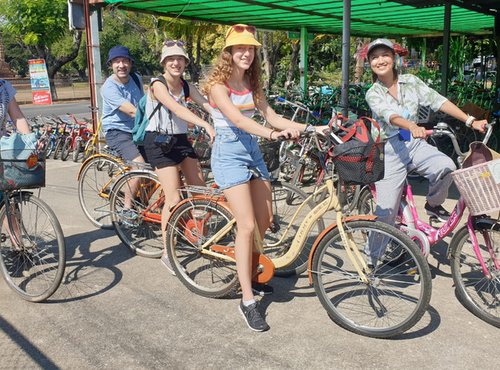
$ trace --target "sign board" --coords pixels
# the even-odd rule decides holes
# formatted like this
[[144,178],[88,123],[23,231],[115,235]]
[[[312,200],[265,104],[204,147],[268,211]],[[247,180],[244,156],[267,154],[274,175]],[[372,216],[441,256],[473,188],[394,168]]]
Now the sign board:
[[[300,32],[288,31],[287,32],[287,36],[288,38],[293,40],[296,39],[300,39]],[[308,40],[313,40],[314,38],[314,34],[312,33],[308,33]]]
[[31,85],[32,93],[32,99],[34,104],[52,104],[51,94],[49,80],[47,72],[46,64],[44,59],[32,59],[28,61],[29,63],[29,69]]

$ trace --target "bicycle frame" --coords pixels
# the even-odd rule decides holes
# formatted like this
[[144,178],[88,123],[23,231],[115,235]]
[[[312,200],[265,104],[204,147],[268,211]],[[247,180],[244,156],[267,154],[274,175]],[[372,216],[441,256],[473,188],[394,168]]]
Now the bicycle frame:
[[[306,241],[308,235],[315,222],[319,219],[327,212],[331,210],[337,211],[337,222],[329,226],[327,230],[337,227],[344,229],[341,226],[343,218],[338,199],[335,193],[333,178],[326,180],[324,185],[308,196],[295,212],[289,224],[278,242],[269,246],[279,245],[284,239],[289,231],[293,222],[298,216],[305,205],[319,194],[327,190],[329,196],[318,204],[306,215],[293,239],[290,249],[282,256],[277,258],[272,261],[274,268],[282,268],[287,266],[294,262],[299,255]],[[223,227],[201,245],[193,245],[203,254],[231,262],[235,262],[232,248],[219,246],[216,244],[235,226],[236,220],[233,218]],[[350,237],[343,234],[342,238],[345,242],[345,247],[348,251],[349,256],[358,271],[361,280],[367,281],[365,272],[369,270],[363,258],[355,248],[350,247]],[[181,202],[172,210],[171,214],[175,213],[175,209],[195,198],[202,199],[217,203],[225,208],[230,212],[230,208],[227,202],[223,196],[215,194],[211,195],[201,194],[203,195],[196,195]],[[254,233],[254,242],[260,254],[262,252],[261,247],[266,248],[262,241],[259,233]],[[318,236],[310,253],[309,259],[310,263],[317,245]],[[374,216],[355,216],[350,219],[374,219]]]

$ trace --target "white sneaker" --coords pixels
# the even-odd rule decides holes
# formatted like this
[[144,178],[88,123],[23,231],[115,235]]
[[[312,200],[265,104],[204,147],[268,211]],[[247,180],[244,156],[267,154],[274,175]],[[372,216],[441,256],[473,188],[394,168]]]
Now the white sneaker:
[[160,260],[160,261],[174,277],[176,275],[174,270],[173,269],[170,261],[167,255],[165,254],[163,254]]

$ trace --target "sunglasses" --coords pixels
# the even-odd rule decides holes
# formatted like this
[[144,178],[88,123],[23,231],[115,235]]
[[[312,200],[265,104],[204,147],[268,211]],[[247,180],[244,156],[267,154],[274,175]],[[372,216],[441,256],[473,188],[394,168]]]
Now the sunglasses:
[[245,31],[245,30],[251,33],[255,36],[256,32],[256,28],[254,26],[240,25],[235,25],[230,28],[228,33],[227,34],[226,38],[230,35],[232,31],[239,33],[241,33]]
[[168,47],[172,47],[172,46],[176,45],[180,47],[183,47],[185,45],[183,41],[177,40],[169,40],[164,42],[164,45]]

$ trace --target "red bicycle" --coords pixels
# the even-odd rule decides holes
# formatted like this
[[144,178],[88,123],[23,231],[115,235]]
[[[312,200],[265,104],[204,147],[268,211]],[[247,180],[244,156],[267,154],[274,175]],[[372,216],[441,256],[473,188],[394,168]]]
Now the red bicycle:
[[71,152],[73,153],[73,161],[77,162],[80,153],[83,153],[86,143],[91,139],[93,135],[93,131],[90,129],[88,127],[90,121],[85,119],[82,123],[82,121],[78,121],[76,117],[71,114],[67,114],[74,120],[75,124],[70,127],[69,135],[65,139],[62,149],[61,154],[61,160],[66,161],[68,157]]

